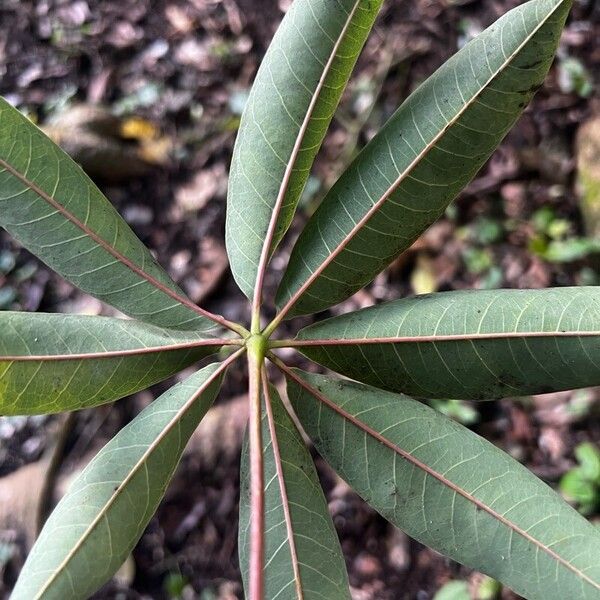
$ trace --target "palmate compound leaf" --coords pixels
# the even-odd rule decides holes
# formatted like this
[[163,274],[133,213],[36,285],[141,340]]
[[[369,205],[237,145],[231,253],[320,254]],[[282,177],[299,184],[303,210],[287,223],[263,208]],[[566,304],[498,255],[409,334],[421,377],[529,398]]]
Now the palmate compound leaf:
[[535,290],[509,290],[445,292],[395,301],[322,321],[299,331],[298,344],[310,344],[299,348],[307,357],[343,375],[385,389],[430,398],[491,399],[508,396],[518,396],[600,385],[600,286]]
[[432,223],[441,216],[448,205],[474,176],[504,137],[542,83],[551,63],[572,0],[532,0],[508,13],[454,56],[410,96],[334,185],[310,220],[295,246],[277,295],[277,304],[286,316],[318,312],[347,298],[370,281],[403,251]]
[[0,312],[0,415],[16,415],[53,413],[92,407],[121,398],[161,381],[206,356],[217,351],[223,343],[228,344],[232,340],[221,340],[190,331],[169,330],[131,320],[104,317],[14,312]]
[[520,464],[492,444],[430,408],[403,395],[394,394],[356,383],[287,369],[289,397],[301,423],[323,457],[364,499],[387,519],[416,539],[461,563],[488,574],[531,600],[563,599],[596,600],[600,597],[600,530],[582,517],[559,496]]
[[112,576],[124,562],[141,536],[162,498],[189,438],[212,403],[219,389],[223,374],[234,355],[223,363],[208,366],[172,388],[152,403],[108,443],[77,478],[49,518],[28,557],[12,595],[11,600],[71,600],[86,599]]
[[[343,556],[311,456],[299,432],[287,412],[276,389],[270,385],[268,390],[270,405],[265,404],[265,386],[263,381],[262,430],[264,454],[265,507],[265,598],[283,600],[350,600],[349,586]],[[239,544],[240,564],[247,591],[250,547],[250,484],[248,442],[246,438],[242,452]]]
[[193,329],[206,332],[215,328],[215,323],[190,301],[155,261],[150,252],[136,236],[110,203],[76,163],[26,118],[0,97],[0,225],[28,249],[58,273],[84,291],[115,307],[127,315],[158,326]]
[[356,61],[381,6],[383,0],[295,0],[282,22],[261,64],[243,115],[232,161],[227,208],[226,240],[232,271],[236,281],[248,298],[252,298],[260,263],[268,258],[289,226],[314,160]]

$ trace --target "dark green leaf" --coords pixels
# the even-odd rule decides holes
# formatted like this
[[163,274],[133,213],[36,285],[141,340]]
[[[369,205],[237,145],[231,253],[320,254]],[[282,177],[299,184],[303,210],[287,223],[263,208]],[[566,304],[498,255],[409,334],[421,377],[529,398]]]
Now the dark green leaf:
[[225,364],[208,366],[164,394],[141,413],[106,445],[78,477],[49,518],[25,564],[11,598],[15,600],[66,600],[86,599],[116,572],[131,552],[155,511],[175,470],[188,439],[212,403],[218,391]]
[[348,79],[383,0],[295,0],[275,35],[259,70],[243,115],[232,163],[228,202],[226,235],[228,252],[234,276],[239,286],[248,297],[252,298],[260,262],[274,249],[288,228],[310,172],[311,165],[323,139]]
[[[264,451],[265,507],[265,598],[283,600],[326,600],[350,599],[349,588],[345,566],[339,543],[311,456],[301,436],[286,410],[275,388],[270,387],[271,410],[267,410],[263,397],[262,431]],[[246,439],[242,459],[239,544],[242,573],[247,588],[250,542],[250,509],[248,444]]]
[[75,162],[27,119],[0,97],[0,225],[53,269],[81,289],[133,317],[160,326],[207,331],[214,328],[214,323],[179,290],[109,202]]
[[494,577],[527,598],[545,600],[549,598],[595,600],[600,597],[600,530],[580,516],[553,491],[521,465],[490,443],[428,407],[407,397],[342,380],[333,380],[322,376],[288,370],[288,388],[291,401],[303,426],[321,454],[358,493],[388,520],[419,541],[468,566]]
[[445,292],[395,301],[320,322],[301,331],[298,336],[301,351],[313,360],[349,377],[381,388],[429,398],[490,399],[507,396],[516,396],[600,385],[600,287]]
[[371,280],[403,251],[432,223],[442,215],[448,204],[475,175],[507,133],[544,80],[558,43],[572,0],[533,0],[508,13],[448,61],[407,100],[334,185],[298,240],[278,292],[277,303],[288,316],[320,311],[347,298]]
[[130,320],[101,317],[34,313],[0,312],[0,415],[53,413],[95,406],[124,397],[164,379],[217,350],[224,341],[189,331],[169,330]]

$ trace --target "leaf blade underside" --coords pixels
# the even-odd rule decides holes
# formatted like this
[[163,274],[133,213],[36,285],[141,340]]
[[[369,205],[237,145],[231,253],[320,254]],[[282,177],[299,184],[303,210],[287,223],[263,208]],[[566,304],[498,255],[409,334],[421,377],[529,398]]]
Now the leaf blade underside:
[[528,599],[561,598],[597,599],[600,595],[600,532],[547,486],[516,461],[482,438],[430,408],[403,395],[393,394],[360,384],[287,369],[290,399],[302,424],[324,458],[364,499],[387,519],[419,541],[468,566],[491,575]]
[[152,255],[97,187],[73,160],[40,131],[36,126],[0,97],[0,226],[55,271],[81,289],[132,317],[158,326],[191,329],[207,332],[215,328],[215,322],[189,300],[154,259]]
[[228,340],[218,340],[196,332],[164,329],[135,321],[105,317],[15,312],[0,312],[0,415],[41,414],[83,409],[117,400],[167,378],[215,351]]
[[[311,456],[301,436],[286,410],[276,389],[271,386],[268,392],[271,403],[270,410],[266,405],[263,385],[262,431],[264,454],[265,506],[265,598],[276,598],[280,600],[308,600],[313,599],[350,600],[349,588],[345,566],[339,543]],[[250,544],[250,505],[248,444],[246,439],[242,456],[239,542],[240,562],[245,587],[247,591]]]
[[152,403],[104,447],[73,483],[46,523],[23,568],[11,598],[15,600],[85,599],[105,583],[121,566],[137,542],[155,511],[176,468],[188,439],[215,399],[227,362],[208,366],[168,391]]
[[264,270],[266,262],[288,228],[308,177],[313,160],[318,151],[355,63],[381,6],[383,0],[295,0],[282,22],[261,64],[243,115],[232,161],[227,207],[226,244],[234,278],[247,297],[252,299],[259,270]]
[[312,360],[343,375],[380,388],[427,398],[451,398],[476,400],[544,393],[600,385],[600,287],[554,288],[539,290],[508,290],[443,292],[390,302],[319,322],[300,331],[297,337],[300,351]]
[[551,64],[572,0],[532,0],[508,13],[456,54],[411,95],[354,161],[329,192],[298,238],[275,300],[281,312],[279,319],[320,311],[347,298],[370,281],[402,252],[443,213],[447,206],[475,175],[507,133],[543,81]]

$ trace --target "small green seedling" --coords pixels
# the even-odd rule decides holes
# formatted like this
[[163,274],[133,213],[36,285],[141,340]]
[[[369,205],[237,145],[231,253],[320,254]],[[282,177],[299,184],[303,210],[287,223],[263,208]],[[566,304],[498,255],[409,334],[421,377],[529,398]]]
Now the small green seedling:
[[580,512],[585,515],[590,515],[600,510],[600,451],[597,446],[590,443],[582,443],[575,448],[575,455],[578,462],[578,466],[570,470],[561,478],[560,489],[567,500],[577,505]]
[[[222,362],[209,364],[159,397],[116,435],[79,475],[47,521],[24,566],[13,593],[14,600],[86,598],[106,582],[129,555],[158,506],[188,440],[216,396],[226,371],[247,361],[250,417],[242,456],[239,552],[246,596],[251,599],[350,599],[344,559],[310,453],[288,410],[292,410],[321,455],[374,509],[414,538],[457,561],[492,576],[528,599],[600,599],[600,533],[562,498],[503,451],[406,393],[421,399],[484,400],[600,385],[600,288],[447,292],[403,299],[317,322],[285,340],[279,327],[286,318],[323,312],[366,286],[437,219],[488,159],[546,78],[572,1],[532,0],[511,11],[459,51],[407,99],[328,192],[297,240],[275,298],[263,298],[265,275],[272,256],[290,224],[315,157],[382,0],[294,0],[266,54],[243,113],[232,162],[227,209],[226,240],[233,277],[250,301],[249,328],[199,307],[185,297],[80,168],[6,102],[0,103],[0,224],[52,268],[86,292],[115,307],[131,319],[51,314],[0,313],[0,413],[10,415],[72,411],[114,401],[165,379],[222,348],[231,351]],[[348,378],[292,369],[276,354],[280,348],[297,349],[309,359]],[[278,370],[286,379],[289,404],[284,404],[270,379]],[[273,300],[277,308],[271,321],[264,321],[264,304]]]
[[600,253],[600,240],[590,237],[578,237],[571,234],[571,223],[564,219],[557,218],[553,210],[546,206],[535,212],[532,218],[532,224],[537,233],[530,242],[529,249],[533,253],[552,263],[565,263],[583,259],[592,254]]
[[468,584],[466,581],[453,580],[443,585],[435,595],[433,600],[471,600]]
[[432,599],[435,600],[496,600],[499,596],[502,590],[501,584],[492,578],[487,577],[476,584],[470,584],[466,581],[454,580],[450,581],[442,586]]

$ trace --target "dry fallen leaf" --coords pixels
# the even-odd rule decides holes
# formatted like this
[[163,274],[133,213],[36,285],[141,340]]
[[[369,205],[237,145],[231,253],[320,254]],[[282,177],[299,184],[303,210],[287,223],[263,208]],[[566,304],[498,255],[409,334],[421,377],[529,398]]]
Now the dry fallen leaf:
[[172,141],[168,136],[163,136],[153,124],[143,119],[135,117],[122,120],[103,107],[86,104],[79,104],[70,107],[52,118],[43,128],[46,134],[66,151],[90,176],[109,181],[115,181],[147,174],[153,166],[169,166],[173,145]]
[[591,237],[600,238],[600,117],[596,117],[580,126],[577,138],[577,152],[578,190],[587,234]]
[[48,466],[48,460],[43,459],[37,462],[26,465],[0,479],[0,531],[12,529],[23,535],[28,549],[32,546],[36,536],[37,517],[42,490],[44,486],[45,473]]
[[419,254],[417,258],[415,269],[413,271],[410,280],[414,293],[418,295],[425,294],[429,294],[437,291],[438,287],[437,279],[434,262],[430,258],[423,254]]

